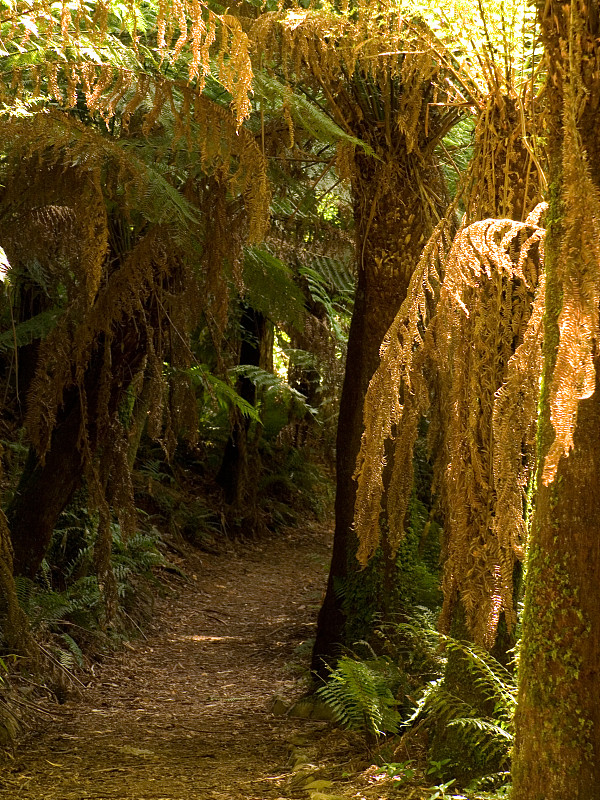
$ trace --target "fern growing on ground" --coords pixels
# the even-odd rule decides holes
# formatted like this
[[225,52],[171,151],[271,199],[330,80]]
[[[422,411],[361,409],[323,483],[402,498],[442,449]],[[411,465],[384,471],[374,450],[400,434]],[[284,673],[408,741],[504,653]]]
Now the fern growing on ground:
[[443,677],[437,677],[425,686],[412,714],[406,721],[406,725],[412,725],[420,720],[426,720],[430,726],[445,726],[455,729],[462,741],[471,752],[476,753],[478,762],[482,764],[493,764],[495,772],[474,782],[477,786],[494,788],[510,779],[510,754],[514,739],[514,717],[517,689],[515,676],[487,651],[469,642],[462,641],[437,633],[438,642],[443,645],[446,654],[457,651],[461,655],[476,688],[489,702],[491,711],[486,717],[462,698],[445,689]]
[[326,684],[318,689],[317,693],[331,709],[337,722],[352,730],[361,730],[371,737],[376,737],[385,733],[397,733],[401,723],[396,700],[390,686],[390,680],[396,671],[387,659],[379,658],[363,661],[347,656],[342,656]]

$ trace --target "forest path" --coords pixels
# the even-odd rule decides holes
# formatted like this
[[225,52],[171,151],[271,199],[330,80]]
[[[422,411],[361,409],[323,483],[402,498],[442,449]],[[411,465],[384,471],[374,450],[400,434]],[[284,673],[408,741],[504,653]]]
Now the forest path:
[[[299,660],[296,650],[314,634],[316,615],[325,585],[330,548],[329,538],[322,526],[308,524],[302,530],[254,543],[232,546],[231,551],[218,556],[195,551],[181,565],[189,579],[177,581],[177,591],[157,599],[152,631],[97,667],[95,677],[78,696],[71,696],[63,706],[51,708],[54,720],[26,741],[0,775],[1,800],[265,800],[287,797],[308,798],[307,781],[289,765],[292,746],[333,736],[326,723],[275,717],[269,711],[274,694],[288,696],[299,690],[290,663]],[[326,746],[333,757],[336,747]]]

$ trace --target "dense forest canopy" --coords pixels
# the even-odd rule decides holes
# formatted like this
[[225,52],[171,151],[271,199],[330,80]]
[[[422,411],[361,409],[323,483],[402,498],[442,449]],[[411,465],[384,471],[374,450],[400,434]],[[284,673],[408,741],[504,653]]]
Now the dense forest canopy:
[[[105,643],[122,630],[140,575],[161,563],[160,536],[184,536],[204,547],[224,537],[267,535],[310,504],[314,514],[335,466],[335,517],[332,561],[311,660],[315,679],[336,679],[324,693],[346,723],[353,719],[338,688],[352,685],[352,670],[371,669],[347,650],[364,639],[381,667],[381,626],[396,624],[401,651],[415,652],[410,632],[425,608],[448,652],[442,672],[423,692],[412,717],[399,700],[400,684],[371,690],[396,710],[370,725],[375,736],[429,716],[434,756],[451,752],[450,717],[480,720],[480,735],[514,730],[513,795],[517,800],[592,799],[600,783],[600,718],[589,702],[597,696],[598,600],[598,358],[600,283],[600,20],[596,3],[580,0],[447,2],[241,2],[228,9],[210,0],[68,2],[0,1],[0,361],[1,417],[0,612],[3,651],[22,655],[29,669],[47,669],[42,641],[83,664],[88,642],[33,610],[63,597],[66,615],[82,610]],[[469,659],[480,659],[490,680],[514,680],[513,648],[519,652],[518,700],[499,727],[482,680],[452,715],[446,698],[466,684]],[[478,759],[455,774],[465,785],[492,768]],[[507,775],[508,754],[488,748]],[[406,658],[396,665],[415,685]]]

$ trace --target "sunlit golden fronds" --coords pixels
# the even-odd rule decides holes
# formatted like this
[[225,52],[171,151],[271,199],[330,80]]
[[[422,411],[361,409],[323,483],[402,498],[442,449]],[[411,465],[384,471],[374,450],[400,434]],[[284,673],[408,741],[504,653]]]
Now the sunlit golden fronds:
[[463,84],[465,91],[474,98],[484,98],[492,91],[499,94],[512,92],[526,96],[532,75],[536,70],[542,55],[537,39],[535,8],[526,0],[494,0],[485,3],[466,0],[451,0],[442,4],[433,4],[424,0],[411,0],[410,5],[415,15],[427,21],[431,33],[430,44],[437,51],[438,56]]
[[[422,363],[422,353],[425,347],[422,328],[430,322],[430,312],[438,292],[442,266],[447,256],[450,245],[446,222],[441,222],[431,237],[410,282],[406,299],[384,339],[380,350],[381,364],[372,377],[365,400],[364,421],[365,428],[355,474],[358,484],[355,517],[355,525],[359,539],[358,559],[364,565],[374,553],[380,540],[380,526],[381,504],[384,491],[383,472],[385,465],[386,442],[395,436],[398,447],[404,445],[405,453],[396,452],[396,461],[408,467],[408,496],[412,485],[412,454],[416,433],[411,427],[412,436],[399,436],[406,400],[410,402],[410,412],[414,409],[416,400],[421,402],[417,412],[424,412],[429,404],[428,395],[413,391],[413,375],[420,377],[419,367]],[[402,538],[404,517],[408,502],[407,494],[398,492],[394,502],[389,504],[389,511],[395,515],[397,524],[390,526],[389,534],[396,543]],[[403,405],[401,397],[407,397]]]
[[[355,524],[360,543],[359,558],[363,564],[377,548],[385,475],[389,481],[386,506],[391,546],[396,548],[403,535],[405,515],[412,487],[412,453],[419,419],[428,409],[437,438],[435,482],[445,515],[446,562],[444,576],[445,604],[442,619],[448,621],[458,593],[463,603],[469,627],[477,642],[492,644],[501,612],[513,623],[512,572],[515,558],[522,555],[524,490],[533,467],[535,415],[541,365],[540,346],[540,317],[543,304],[543,285],[540,281],[544,232],[533,219],[525,223],[490,219],[470,225],[458,233],[449,249],[441,227],[433,237],[412,280],[408,297],[383,343],[381,364],[372,380],[365,405],[365,430],[356,474],[358,482]],[[386,441],[396,440],[391,476],[385,468]],[[516,476],[508,475],[518,457],[522,460]],[[523,368],[535,369],[523,384]],[[504,506],[498,516],[499,492]]]
[[[148,171],[144,162],[137,157],[134,147],[128,147],[128,138],[118,141],[101,135],[93,128],[80,123],[70,115],[59,112],[49,112],[23,118],[6,118],[0,121],[0,130],[6,149],[15,154],[14,164],[18,173],[20,160],[36,158],[48,166],[80,165],[78,170],[90,176],[109,164],[124,178],[123,204],[140,207],[140,202],[156,223],[177,223],[181,231],[190,230],[194,215],[181,195],[165,181]],[[231,192],[242,196],[248,219],[247,235],[250,241],[261,240],[268,226],[270,195],[265,159],[252,134],[243,128],[238,131],[232,115],[225,109],[203,96],[196,96],[189,102],[193,119],[185,121],[186,147],[196,152],[203,170],[208,174],[217,174]],[[160,196],[168,192],[168,203]],[[86,209],[80,205],[81,213]]]
[[329,112],[344,131],[356,135],[362,123],[373,124],[372,139],[377,128],[383,147],[391,148],[397,139],[403,142],[409,152],[420,149],[424,141],[440,133],[442,119],[449,120],[449,109],[442,104],[450,98],[456,98],[451,82],[441,77],[441,69],[435,54],[414,31],[414,27],[403,15],[402,10],[377,3],[363,3],[349,17],[324,8],[264,14],[256,22],[251,33],[258,53],[276,54],[286,81],[293,87],[301,78],[307,86],[318,87],[325,95]]
[[31,2],[14,0],[0,9],[0,46],[3,51],[4,70],[0,80],[0,102],[9,113],[41,106],[49,99],[66,107],[76,107],[80,94],[84,96],[88,110],[100,112],[107,120],[113,116],[120,101],[128,95],[146,97],[149,82],[167,79],[165,67],[187,79],[187,85],[202,93],[209,75],[213,75],[231,95],[234,115],[238,126],[249,115],[252,72],[248,39],[238,19],[231,15],[217,15],[201,0],[160,0],[156,9],[143,2],[116,3],[111,1],[91,4],[83,1],[53,3],[46,0]]
[[595,367],[594,362],[600,337],[598,310],[600,299],[600,196],[598,176],[597,153],[585,153],[580,130],[583,125],[597,135],[597,110],[591,99],[597,96],[600,80],[600,53],[595,32],[589,30],[589,8],[585,3],[574,0],[569,14],[565,15],[562,8],[554,9],[554,2],[547,3],[542,18],[543,30],[550,29],[549,40],[556,41],[553,29],[557,26],[559,46],[563,48],[560,60],[550,48],[547,55],[565,66],[555,79],[561,82],[563,131],[561,195],[561,243],[555,278],[562,291],[561,311],[558,319],[559,341],[550,390],[551,421],[555,431],[555,438],[547,455],[542,476],[546,485],[554,479],[560,458],[571,451],[579,401],[595,392]]

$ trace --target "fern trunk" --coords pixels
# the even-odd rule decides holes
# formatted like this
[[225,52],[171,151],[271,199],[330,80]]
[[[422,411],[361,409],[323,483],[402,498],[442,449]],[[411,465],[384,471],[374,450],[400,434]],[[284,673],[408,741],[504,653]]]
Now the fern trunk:
[[418,174],[411,170],[411,158],[404,150],[378,161],[363,154],[356,155],[353,186],[356,238],[357,284],[354,308],[349,334],[346,365],[340,403],[336,447],[336,469],[335,529],[332,558],[325,598],[319,613],[312,663],[313,670],[324,677],[327,673],[326,664],[334,662],[342,647],[369,633],[374,615],[386,609],[384,585],[390,583],[390,571],[383,558],[376,559],[361,573],[356,559],[357,541],[353,528],[356,485],[353,477],[363,429],[363,404],[369,382],[379,363],[380,345],[406,294],[410,278],[417,264],[424,244],[432,231],[431,210],[426,191],[418,184],[438,188],[443,185],[440,172],[432,160],[422,165]]
[[[600,366],[596,339],[592,345],[595,392],[579,403],[573,439],[574,445],[568,457],[561,457],[553,480],[543,485],[540,478],[529,548],[513,767],[513,798],[519,800],[597,800],[600,786],[600,592],[598,578],[600,571],[600,491]],[[554,1],[538,5],[549,69],[548,93],[549,109],[548,119],[551,173],[551,202],[546,249],[547,301],[545,324],[545,367],[542,390],[539,448],[545,455],[558,436],[550,421],[555,384],[569,380],[560,367],[559,316],[567,309],[566,298],[586,280],[599,281],[597,234],[590,236],[590,220],[600,207],[600,132],[597,119],[600,96],[598,36],[600,32],[597,8],[574,0],[563,4]],[[591,308],[592,323],[598,326],[598,304],[594,302]],[[582,86],[585,90],[577,104],[571,102]]]
[[[52,433],[50,447],[42,462],[32,446],[14,497],[7,510],[14,556],[13,562],[14,574],[34,578],[44,558],[59,516],[70,500],[74,492],[82,484],[84,463],[80,447],[80,435],[82,428],[82,407],[78,389],[71,389],[66,392],[63,405]],[[130,382],[141,366],[146,350],[143,333],[138,320],[130,318],[114,336],[111,346],[111,371],[109,388],[103,385],[103,360],[98,351],[91,360],[86,372],[85,383],[89,418],[88,433],[92,454],[102,443],[97,441],[95,421],[101,394],[109,397],[109,417],[118,408]]]

